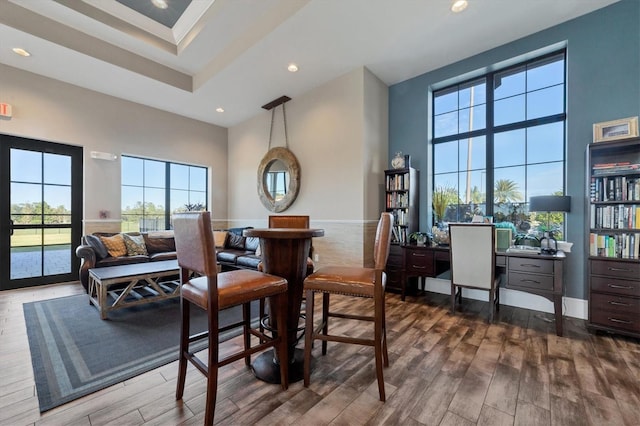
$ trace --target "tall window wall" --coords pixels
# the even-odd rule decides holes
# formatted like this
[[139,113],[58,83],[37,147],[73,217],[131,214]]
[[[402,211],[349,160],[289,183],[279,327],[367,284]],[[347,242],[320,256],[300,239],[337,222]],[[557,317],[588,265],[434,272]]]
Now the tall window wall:
[[475,215],[492,217],[495,222],[511,222],[519,233],[530,233],[545,230],[549,222],[554,230],[561,233],[564,227],[564,214],[529,213],[528,202],[530,197],[540,195],[563,195],[565,188],[565,153],[566,91],[565,52],[562,51],[505,69],[489,73],[481,77],[435,91],[433,98],[433,194],[434,222],[469,222]]
[[171,229],[171,214],[178,212],[206,210],[208,196],[207,179],[207,169],[203,167],[148,159],[126,156],[122,156],[122,193],[121,213],[123,222],[122,229],[126,231],[145,231]]

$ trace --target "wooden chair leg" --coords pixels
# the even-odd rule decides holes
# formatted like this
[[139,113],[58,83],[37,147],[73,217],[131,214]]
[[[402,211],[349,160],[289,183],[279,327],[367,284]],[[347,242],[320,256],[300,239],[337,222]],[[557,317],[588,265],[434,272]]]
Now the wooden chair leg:
[[[243,326],[244,346],[244,350],[247,351],[250,349],[250,342],[251,336],[250,332],[251,324],[250,325],[251,318],[250,307],[250,303],[245,303],[242,305],[243,315]],[[251,365],[251,355],[248,354],[245,358],[245,365],[250,368]]]
[[304,380],[304,386],[308,388],[310,381],[310,369],[311,355],[314,331],[314,295],[312,290],[306,290],[306,307],[305,330],[304,364],[303,366]]
[[176,394],[176,400],[182,399],[184,391],[186,377],[187,365],[188,361],[186,355],[189,349],[189,331],[190,309],[190,302],[181,298],[181,325],[180,338],[179,361]]
[[374,323],[374,345],[376,369],[377,380],[378,384],[380,401],[386,401],[383,373],[383,326],[383,309],[378,302],[376,302]]
[[[322,318],[323,324],[322,333],[327,336],[328,332],[329,310],[330,297],[330,293],[322,293],[323,298],[322,309]],[[327,341],[323,339],[322,344],[322,355],[326,355],[327,351]]]
[[209,346],[208,351],[208,363],[206,368],[207,386],[205,408],[205,414],[204,425],[213,425],[217,395],[218,369],[219,340],[218,323],[218,319],[211,315],[209,315],[208,322],[209,329],[208,336],[208,342]]
[[389,366],[389,362],[387,346],[386,333],[386,310],[385,305],[384,296],[383,294],[382,309],[382,337],[383,341],[382,344],[383,356],[384,366],[387,367]]

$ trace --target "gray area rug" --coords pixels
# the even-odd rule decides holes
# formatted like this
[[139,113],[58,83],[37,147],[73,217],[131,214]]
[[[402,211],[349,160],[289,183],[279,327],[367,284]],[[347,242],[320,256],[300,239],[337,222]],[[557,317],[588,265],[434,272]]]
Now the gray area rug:
[[[70,401],[143,373],[178,359],[180,316],[179,299],[173,299],[109,312],[109,320],[101,320],[97,309],[90,304],[87,294],[66,297],[24,304],[24,312],[40,411],[46,411]],[[192,307],[191,333],[207,330],[206,312]],[[241,307],[237,306],[220,313],[220,323],[224,325],[241,320]],[[207,348],[205,340],[191,346],[197,350]],[[239,329],[234,333],[226,333],[220,340],[226,340],[240,333]],[[257,307],[252,306],[252,314],[257,317]]]

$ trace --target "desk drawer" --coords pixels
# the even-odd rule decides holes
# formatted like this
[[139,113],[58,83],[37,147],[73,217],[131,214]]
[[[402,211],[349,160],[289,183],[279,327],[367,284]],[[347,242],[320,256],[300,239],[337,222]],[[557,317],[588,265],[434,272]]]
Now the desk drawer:
[[590,322],[596,325],[607,327],[614,329],[618,329],[635,332],[640,332],[640,316],[637,312],[632,314],[625,312],[618,311],[614,312],[606,310],[598,309],[592,307],[590,310]]
[[636,317],[640,318],[640,299],[604,294],[592,293],[590,303],[595,310],[606,310],[618,313],[623,313],[636,316]]
[[550,275],[529,274],[520,272],[514,272],[511,268],[508,272],[508,281],[507,286],[516,289],[520,287],[527,289],[544,290],[553,290],[554,278]]
[[554,266],[553,261],[549,260],[532,258],[521,257],[508,257],[508,267],[509,271],[533,272],[543,274],[553,274],[553,268]]
[[623,280],[610,277],[591,276],[591,291],[611,293],[618,295],[640,297],[640,281]]
[[434,270],[434,256],[432,252],[421,250],[407,250],[406,253],[405,266],[405,270],[409,273],[417,273],[427,275],[433,274]]
[[618,278],[623,278],[638,279],[640,276],[640,263],[610,261],[604,260],[590,260],[591,270],[591,274],[596,275],[612,276]]

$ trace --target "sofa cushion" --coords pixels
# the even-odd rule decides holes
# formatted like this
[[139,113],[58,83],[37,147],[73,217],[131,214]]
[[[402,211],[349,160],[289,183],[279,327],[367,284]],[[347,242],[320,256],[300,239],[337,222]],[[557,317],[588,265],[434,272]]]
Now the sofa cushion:
[[238,256],[248,254],[244,250],[226,249],[217,253],[217,259],[218,261],[230,264],[235,264]]
[[255,252],[259,246],[260,244],[260,239],[257,237],[246,237],[245,240],[245,248],[246,250]]
[[159,253],[166,252],[172,252],[176,250],[175,245],[175,240],[172,231],[161,231],[159,232],[150,232],[146,234],[143,234],[146,247],[149,254]]
[[245,248],[245,237],[230,232],[228,236],[225,248],[233,249],[238,250],[244,250]]
[[175,252],[169,252],[157,253],[149,255],[149,259],[152,261],[157,261],[170,260],[177,259],[177,252],[173,251]]
[[251,254],[249,255],[242,255],[237,257],[236,261],[236,265],[242,267],[247,268],[258,269],[258,266],[261,262],[261,257]]
[[141,235],[135,235],[123,234],[125,245],[127,249],[127,256],[140,255],[146,255],[148,254],[145,243],[144,237]]
[[114,266],[149,262],[149,257],[141,255],[136,255],[132,256],[110,257],[97,261],[95,266],[98,267]]
[[93,249],[96,254],[97,260],[103,259],[109,256],[108,250],[107,249],[99,237],[95,235],[85,235],[85,242]]
[[127,249],[122,234],[116,234],[110,237],[104,236],[99,237],[106,248],[110,256],[115,257],[127,256]]
[[224,248],[228,233],[227,231],[213,231],[215,247],[218,248]]

